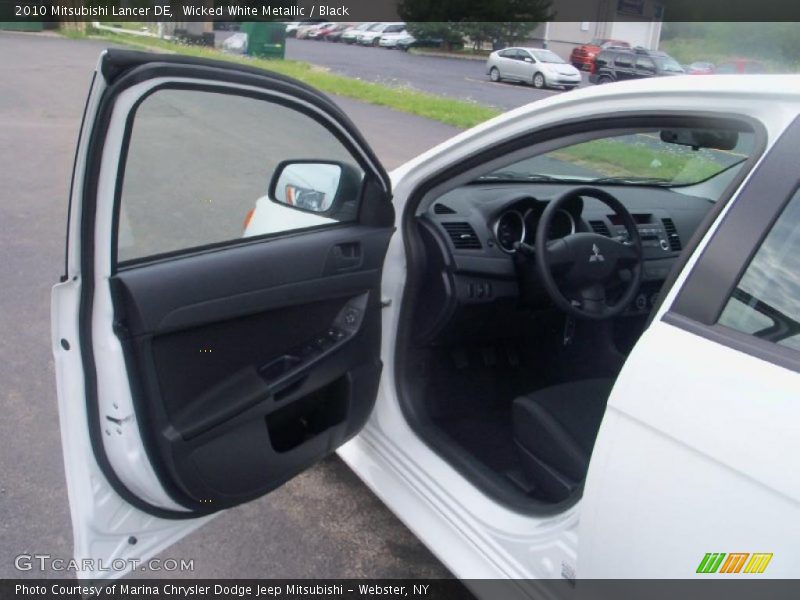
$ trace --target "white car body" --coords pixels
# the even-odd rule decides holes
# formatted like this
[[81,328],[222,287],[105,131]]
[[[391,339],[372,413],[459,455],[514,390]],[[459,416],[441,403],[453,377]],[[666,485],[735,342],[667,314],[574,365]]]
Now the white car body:
[[353,43],[357,42],[358,36],[367,29],[378,23],[375,22],[365,22],[347,29],[341,36],[340,41],[347,43]]
[[[514,511],[489,498],[417,436],[404,416],[395,384],[395,345],[406,280],[406,251],[401,227],[391,240],[384,264],[381,360],[384,368],[375,409],[362,433],[337,451],[350,467],[459,578],[690,578],[705,552],[724,550],[774,553],[767,577],[797,577],[800,560],[800,471],[792,466],[800,452],[798,388],[800,377],[796,371],[699,336],[662,319],[727,213],[737,203],[736,195],[717,216],[677,278],[617,379],[591,461],[582,500],[560,513],[535,516]],[[800,77],[715,77],[676,77],[599,87],[532,103],[475,127],[422,154],[392,172],[393,202],[398,216],[419,184],[477,151],[528,132],[562,123],[644,111],[709,111],[746,117],[764,125],[766,157],[800,111]],[[171,520],[148,515],[115,492],[96,461],[88,432],[77,314],[82,283],[80,261],[80,202],[72,199],[67,278],[53,289],[52,330],[62,436],[77,559],[145,558],[165,548],[211,518]],[[156,506],[180,510],[160,485],[147,459],[135,419],[103,442],[114,469],[127,488]],[[112,327],[110,295],[95,297],[95,357],[102,402],[131,403],[124,360]],[[264,198],[259,200],[247,235],[269,232],[269,210],[290,210]],[[105,144],[110,164],[115,164],[125,119],[113,122]],[[117,109],[122,116],[151,85],[145,82],[121,99]],[[108,250],[102,242],[97,246],[97,284],[107,277]],[[73,187],[81,190],[86,155],[79,152]],[[319,225],[323,216],[295,212],[298,224]],[[104,87],[101,80],[89,99],[88,116],[93,114]],[[110,207],[98,207],[98,223],[111,224]],[[88,570],[81,577],[116,577],[123,573]],[[100,187],[114,186],[113,170],[101,173]],[[111,225],[98,225],[97,239],[108,239]],[[92,131],[92,118],[85,119],[82,140]],[[126,543],[130,535],[139,539],[135,547]],[[535,592],[519,588],[520,598]]]
[[[578,86],[582,80],[581,74],[575,67],[564,61],[549,51],[535,48],[513,47],[491,52],[486,64],[486,72],[494,79],[493,70],[498,71],[498,80],[506,80],[517,81],[532,84],[536,87],[563,87],[572,88]],[[541,58],[551,56],[557,58],[559,62],[550,62]],[[541,76],[541,80],[536,79]]]
[[382,23],[363,32],[357,37],[357,43],[364,45],[377,45],[382,36],[387,29],[404,25],[401,23],[394,23],[389,22],[385,23]]
[[379,44],[381,47],[392,48],[397,46],[398,41],[406,39],[412,37],[407,31],[403,31],[397,32],[383,34],[380,38]]

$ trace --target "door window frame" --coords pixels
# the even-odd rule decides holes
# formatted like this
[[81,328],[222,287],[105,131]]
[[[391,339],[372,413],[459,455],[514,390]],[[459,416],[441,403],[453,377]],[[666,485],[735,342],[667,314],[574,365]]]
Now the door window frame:
[[718,324],[718,320],[745,271],[800,186],[800,179],[797,175],[797,149],[800,145],[800,117],[797,117],[779,137],[762,162],[757,167],[698,259],[662,320],[677,327],[758,358],[800,372],[800,353],[790,347],[774,343]]

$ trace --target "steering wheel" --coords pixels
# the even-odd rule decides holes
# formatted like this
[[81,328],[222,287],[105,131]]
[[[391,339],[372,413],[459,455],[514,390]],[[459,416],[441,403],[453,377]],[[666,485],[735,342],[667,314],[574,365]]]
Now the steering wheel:
[[[603,190],[591,187],[584,187],[571,190],[547,204],[538,223],[535,241],[535,263],[541,281],[546,291],[556,305],[567,313],[578,318],[599,320],[609,318],[619,314],[630,304],[639,288],[642,276],[642,247],[638,230],[631,214],[619,200]],[[613,210],[621,219],[628,234],[628,240],[621,241],[591,232],[578,232],[556,240],[548,240],[547,235],[555,214],[567,204],[581,197],[589,197],[599,200]],[[625,270],[630,271],[631,275],[621,296],[612,304],[607,304],[607,293],[611,285],[623,281],[619,274]]]

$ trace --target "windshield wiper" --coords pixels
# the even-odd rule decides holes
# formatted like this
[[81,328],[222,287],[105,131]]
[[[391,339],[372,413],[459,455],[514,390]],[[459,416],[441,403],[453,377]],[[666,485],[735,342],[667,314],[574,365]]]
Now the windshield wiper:
[[486,181],[502,181],[525,182],[552,182],[557,183],[574,182],[577,180],[559,178],[554,176],[541,174],[529,174],[512,171],[499,171],[478,177],[475,181],[485,182]]
[[612,184],[635,185],[645,185],[669,187],[675,184],[671,181],[663,178],[643,177],[627,176],[629,177],[603,177],[591,180],[587,183],[596,184]]

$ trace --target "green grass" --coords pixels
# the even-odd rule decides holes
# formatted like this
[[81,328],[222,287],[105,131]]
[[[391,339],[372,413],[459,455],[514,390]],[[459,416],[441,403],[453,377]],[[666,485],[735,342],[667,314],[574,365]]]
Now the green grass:
[[572,146],[555,152],[551,155],[555,158],[583,166],[598,171],[606,176],[621,177],[645,177],[662,178],[677,184],[701,181],[719,172],[723,167],[718,163],[694,152],[688,152],[678,149],[674,151],[648,147],[643,144],[607,139],[600,139]]
[[468,128],[481,123],[500,114],[499,110],[475,103],[451,99],[402,87],[394,87],[339,75],[305,62],[288,60],[272,60],[231,55],[209,48],[179,44],[164,40],[132,36],[103,31],[93,33],[91,37],[104,39],[112,43],[171,52],[190,56],[210,58],[248,65],[289,76],[304,82],[324,92],[411,114],[461,128]]

